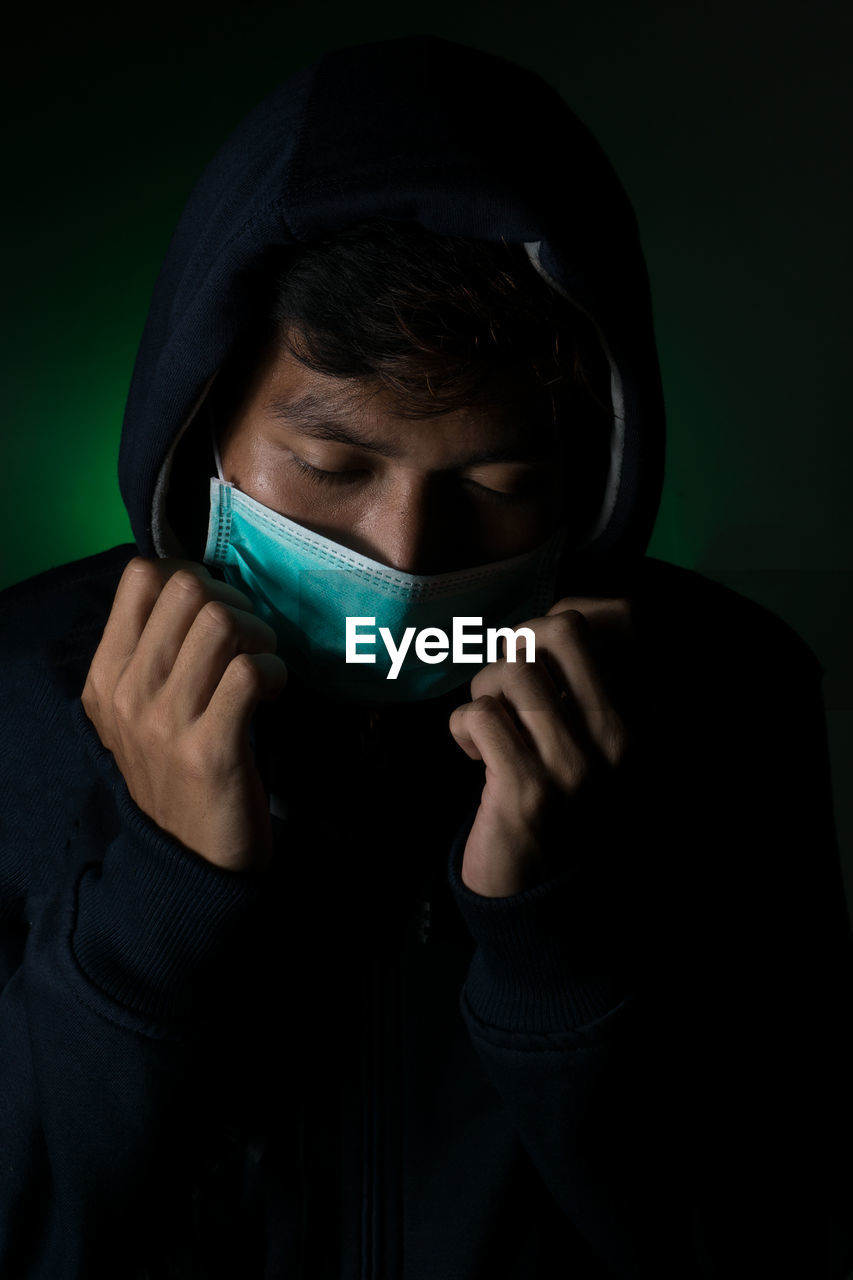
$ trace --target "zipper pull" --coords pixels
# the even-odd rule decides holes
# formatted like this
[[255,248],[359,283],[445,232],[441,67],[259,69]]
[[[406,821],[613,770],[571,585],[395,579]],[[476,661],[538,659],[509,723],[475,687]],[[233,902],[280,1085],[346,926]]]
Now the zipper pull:
[[416,921],[416,933],[419,940],[422,944],[426,944],[429,938],[431,919],[431,902],[428,900],[423,900],[419,904]]

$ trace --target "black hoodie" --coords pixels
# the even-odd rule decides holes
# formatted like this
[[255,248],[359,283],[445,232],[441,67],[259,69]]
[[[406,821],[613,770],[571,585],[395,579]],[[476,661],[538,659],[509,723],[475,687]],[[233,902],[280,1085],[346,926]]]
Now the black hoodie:
[[[81,709],[79,694],[130,546],[43,575],[3,595],[4,719],[0,739],[2,979],[0,1030],[0,1273],[4,1277],[340,1277],[353,1280],[474,1280],[481,1277],[726,1277],[843,1275],[843,1185],[822,1172],[845,1141],[842,1096],[853,983],[833,829],[817,661],[795,635],[765,611],[693,574],[643,557],[663,482],[663,412],[645,271],[630,205],[603,154],[555,93],[529,71],[447,41],[417,37],[335,52],[288,81],[247,117],[213,160],[188,202],[159,278],[133,376],[121,444],[120,479],[138,548],[144,556],[180,551],[165,514],[173,448],[208,383],[254,319],[267,254],[372,215],[417,221],[434,232],[524,243],[536,267],[593,320],[611,366],[612,464],[596,527],[565,565],[568,590],[632,593],[641,718],[623,805],[584,830],[566,828],[567,870],[513,898],[483,899],[463,885],[459,868],[478,788],[471,770],[441,778],[429,769],[437,726],[425,719],[417,754],[401,757],[393,714],[380,732],[362,734],[351,778],[331,743],[299,741],[300,767],[323,779],[329,808],[275,823],[279,853],[269,873],[226,873],[184,848],[141,814]],[[255,730],[260,755],[273,730],[261,716]]]
[[525,244],[538,268],[594,320],[611,361],[614,415],[611,475],[598,528],[581,558],[598,572],[634,561],[644,552],[656,514],[663,473],[663,410],[647,280],[633,211],[602,150],[553,90],[535,75],[500,59],[436,38],[408,38],[332,53],[276,90],[242,122],[213,159],[188,201],[160,274],[138,354],[126,410],[119,477],[137,543],[144,555],[176,549],[162,512],[171,448],[209,381],[258,311],[258,281],[271,248],[303,243],[372,215],[416,221],[432,232]]

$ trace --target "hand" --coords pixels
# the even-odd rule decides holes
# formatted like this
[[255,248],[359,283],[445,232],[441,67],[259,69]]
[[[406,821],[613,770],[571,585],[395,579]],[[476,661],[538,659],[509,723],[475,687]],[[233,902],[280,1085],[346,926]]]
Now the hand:
[[267,802],[249,744],[249,724],[258,702],[277,695],[287,682],[285,663],[273,653],[276,642],[272,629],[252,614],[250,601],[238,590],[214,580],[202,565],[174,560],[148,560],[136,557],[125,568],[100,644],[93,659],[82,695],[83,706],[102,742],[113,754],[134,801],[157,825],[213,864],[236,871],[265,865],[271,855],[271,828]]
[[631,629],[630,606],[625,599],[568,598],[556,602],[546,616],[524,623],[535,633],[535,662],[526,661],[523,641],[513,664],[503,658],[482,668],[471,682],[471,701],[455,709],[448,724],[452,735],[469,757],[485,764],[485,781],[480,804],[463,856],[462,881],[470,890],[486,897],[514,895],[560,869],[559,857],[571,856],[573,842],[594,831],[594,823],[606,820],[608,805],[613,806],[616,775],[626,753],[627,735],[623,720],[610,701],[594,651],[618,653]]

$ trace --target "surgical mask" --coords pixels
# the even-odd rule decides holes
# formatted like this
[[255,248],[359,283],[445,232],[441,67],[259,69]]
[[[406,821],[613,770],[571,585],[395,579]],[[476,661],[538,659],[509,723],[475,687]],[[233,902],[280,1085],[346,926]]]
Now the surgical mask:
[[[547,611],[553,601],[556,570],[566,531],[560,528],[534,551],[506,560],[443,574],[422,576],[405,573],[364,556],[306,528],[255,501],[223,479],[218,457],[219,478],[211,478],[209,527],[204,562],[221,570],[227,582],[244,592],[253,603],[256,614],[272,627],[278,638],[278,652],[290,670],[313,690],[333,698],[371,704],[420,700],[441,695],[471,680],[482,663],[452,662],[452,652],[441,662],[426,662],[417,656],[414,637],[394,679],[387,678],[395,665],[378,629],[387,627],[398,649],[407,629],[438,628],[451,637],[454,617],[483,618],[483,629],[516,626]],[[375,655],[375,662],[346,662],[347,618],[375,618],[375,625],[360,624],[355,652]],[[472,642],[470,627],[466,650],[470,660],[480,646]],[[518,645],[519,660],[523,660],[524,645]],[[377,642],[365,640],[373,632]]]

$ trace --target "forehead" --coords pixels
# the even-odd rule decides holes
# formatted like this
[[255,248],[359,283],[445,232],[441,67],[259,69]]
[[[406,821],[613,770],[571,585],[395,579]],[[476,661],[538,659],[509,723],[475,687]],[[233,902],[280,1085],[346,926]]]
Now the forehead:
[[532,415],[498,395],[431,417],[410,417],[396,411],[391,393],[380,384],[360,379],[332,377],[306,367],[284,347],[270,351],[253,381],[245,411],[234,425],[237,430],[275,431],[354,445],[390,457],[435,458],[449,465],[452,454],[491,451],[498,461],[501,455],[519,457],[544,448],[548,438],[532,421]]

